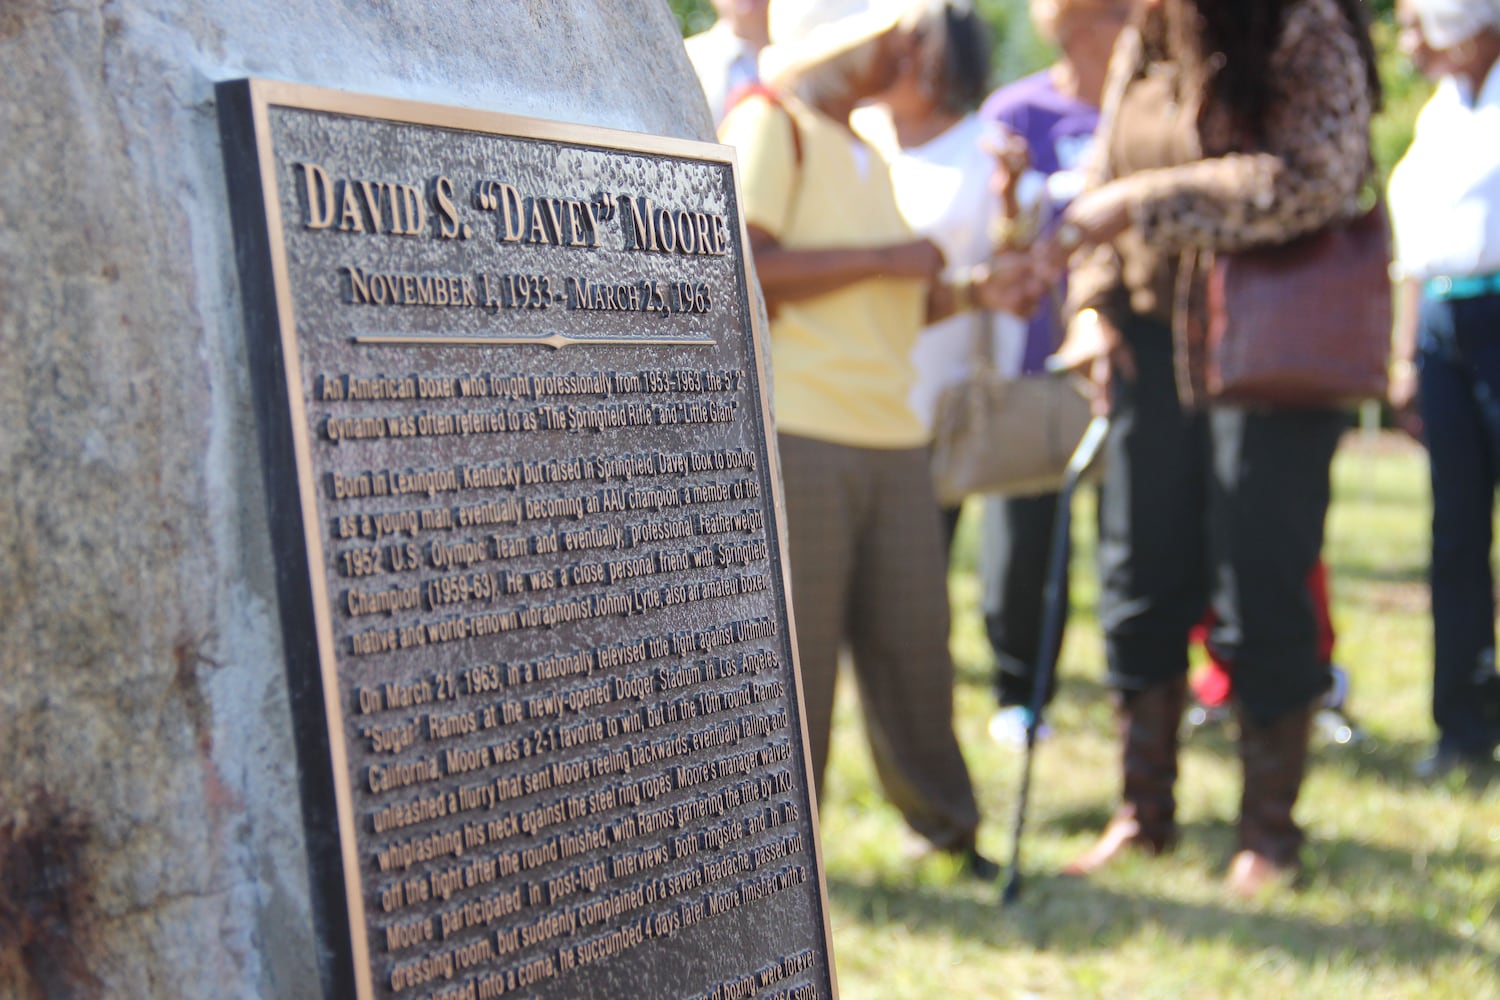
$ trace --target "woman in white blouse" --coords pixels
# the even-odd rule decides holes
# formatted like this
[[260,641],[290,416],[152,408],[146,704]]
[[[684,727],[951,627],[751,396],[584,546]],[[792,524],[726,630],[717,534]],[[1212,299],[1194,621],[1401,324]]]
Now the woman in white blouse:
[[1418,70],[1437,81],[1435,93],[1419,115],[1411,147],[1392,173],[1388,191],[1403,297],[1396,324],[1390,400],[1407,428],[1425,438],[1429,451],[1433,501],[1431,591],[1434,637],[1433,713],[1439,736],[1432,753],[1419,764],[1419,777],[1434,778],[1458,766],[1488,767],[1500,734],[1500,705],[1485,705],[1495,643],[1495,608],[1491,560],[1493,494],[1500,474],[1500,69],[1500,0],[1403,0],[1398,7],[1402,46]]
[[[991,256],[990,226],[999,205],[990,184],[995,160],[986,143],[986,130],[975,109],[987,94],[990,74],[989,39],[985,22],[969,2],[929,3],[911,25],[915,43],[895,82],[872,103],[855,110],[850,123],[888,162],[898,207],[915,234],[932,239],[942,251],[948,276],[958,278]],[[908,395],[909,406],[930,431],[933,425],[937,399],[944,389],[962,378],[974,362],[978,337],[989,336],[1005,346],[1023,347],[1024,322],[1008,315],[969,310],[944,318],[926,327],[910,354],[915,376]],[[950,548],[961,508],[944,508],[944,540]]]

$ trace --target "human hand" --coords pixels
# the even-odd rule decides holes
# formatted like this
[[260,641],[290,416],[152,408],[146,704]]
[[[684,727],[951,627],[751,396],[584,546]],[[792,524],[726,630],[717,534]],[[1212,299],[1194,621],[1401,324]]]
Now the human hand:
[[1130,205],[1126,189],[1118,183],[1108,183],[1078,195],[1065,209],[1059,222],[1044,240],[1037,241],[1035,252],[1039,268],[1048,273],[1060,276],[1065,270],[1074,251],[1110,242],[1131,224]]
[[1413,362],[1402,359],[1393,363],[1390,370],[1387,395],[1396,425],[1403,431],[1418,441],[1423,441],[1423,423],[1418,406],[1418,374]]
[[1128,189],[1120,183],[1108,183],[1084,192],[1070,202],[1063,215],[1063,226],[1071,225],[1077,229],[1081,245],[1092,246],[1110,242],[1131,224]]
[[1090,385],[1092,408],[1095,415],[1108,415],[1111,385],[1116,375],[1132,383],[1135,379],[1137,371],[1132,350],[1114,323],[1094,308],[1079,310],[1069,323],[1063,343],[1047,361],[1048,370],[1070,372],[1085,377]]
[[1011,251],[994,254],[988,263],[975,271],[973,287],[973,298],[977,304],[992,311],[1009,313],[1023,317],[1033,314],[1048,290],[1049,282],[1035,269],[1031,255],[1025,252]]

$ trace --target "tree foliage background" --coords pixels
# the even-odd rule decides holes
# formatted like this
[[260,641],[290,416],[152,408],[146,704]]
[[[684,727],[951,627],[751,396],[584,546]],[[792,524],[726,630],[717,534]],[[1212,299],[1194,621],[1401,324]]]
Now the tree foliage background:
[[[1369,0],[1374,36],[1380,56],[1381,72],[1386,90],[1386,105],[1374,128],[1375,159],[1382,179],[1410,143],[1413,119],[1431,90],[1396,50],[1393,7],[1395,0]],[[995,87],[1048,64],[1056,53],[1030,29],[1026,0],[973,0],[991,29],[993,75],[991,83]],[[705,29],[712,24],[716,16],[710,0],[667,0],[685,36]]]

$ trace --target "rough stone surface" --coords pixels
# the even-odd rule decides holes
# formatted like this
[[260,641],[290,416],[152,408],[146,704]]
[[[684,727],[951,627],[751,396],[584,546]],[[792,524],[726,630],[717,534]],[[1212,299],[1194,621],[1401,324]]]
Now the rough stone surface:
[[91,3],[3,0],[0,18],[0,463],[8,473],[0,504],[0,788],[0,996],[307,997],[320,993],[285,683],[213,88],[217,80],[253,75],[687,138],[710,138],[712,125],[662,0],[279,0],[137,0]]

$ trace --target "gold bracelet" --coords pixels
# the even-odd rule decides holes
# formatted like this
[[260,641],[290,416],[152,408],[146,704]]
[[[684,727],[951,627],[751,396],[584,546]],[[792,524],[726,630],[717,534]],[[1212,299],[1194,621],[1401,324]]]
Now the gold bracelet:
[[963,272],[961,280],[962,291],[959,298],[960,307],[956,311],[965,311],[979,309],[982,305],[975,291],[989,280],[991,272],[988,264],[980,263],[971,266]]
[[971,269],[959,274],[950,286],[955,314],[972,310],[975,305],[973,291],[974,283]]

